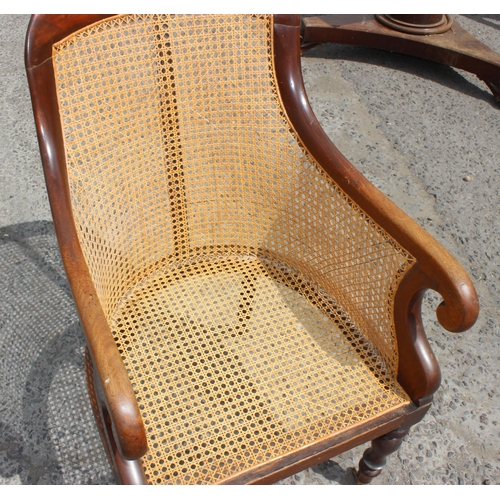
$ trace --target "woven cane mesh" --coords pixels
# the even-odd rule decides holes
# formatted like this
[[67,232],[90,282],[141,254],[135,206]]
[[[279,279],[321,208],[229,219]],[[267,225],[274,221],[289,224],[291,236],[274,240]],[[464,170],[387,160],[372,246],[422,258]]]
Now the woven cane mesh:
[[148,437],[149,451],[142,461],[149,481],[156,483],[213,483],[408,402],[395,380],[397,352],[392,315],[395,288],[413,259],[341,191],[300,143],[283,110],[273,74],[272,16],[119,16],[88,28],[54,46],[54,64],[67,153],[68,175],[75,223],[94,284],[138,397]]

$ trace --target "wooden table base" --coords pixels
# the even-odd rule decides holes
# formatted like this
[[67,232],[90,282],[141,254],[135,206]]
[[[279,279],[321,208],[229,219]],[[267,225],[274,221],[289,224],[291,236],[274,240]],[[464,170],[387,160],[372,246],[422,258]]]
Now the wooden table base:
[[[305,17],[302,21],[303,52],[318,44],[328,42],[363,46],[396,52],[426,59],[470,72],[485,82],[493,94],[495,101],[500,103],[500,55],[471,35],[449,16],[443,16],[441,21],[436,22],[420,27],[413,22],[406,22],[393,15],[328,15]],[[438,34],[426,34],[432,31],[431,24],[437,25]]]

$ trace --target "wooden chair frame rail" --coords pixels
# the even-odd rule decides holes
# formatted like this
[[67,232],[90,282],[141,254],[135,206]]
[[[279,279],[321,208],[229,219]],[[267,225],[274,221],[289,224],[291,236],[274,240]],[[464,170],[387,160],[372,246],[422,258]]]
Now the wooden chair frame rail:
[[[263,465],[232,478],[225,482],[273,482],[369,440],[401,427],[409,427],[423,417],[440,382],[439,368],[425,336],[420,311],[423,294],[429,287],[444,297],[436,312],[441,325],[449,331],[458,332],[468,329],[475,323],[479,309],[477,296],[473,285],[460,264],[438,243],[359,173],[331,142],[314,115],[307,98],[300,67],[300,17],[295,15],[274,15],[274,39],[275,67],[281,98],[292,124],[308,151],[348,196],[403,247],[415,257],[416,262],[401,281],[395,296],[395,323],[399,354],[398,380],[414,403],[375,419],[370,425],[360,424],[342,433],[338,439],[322,440],[276,462]],[[59,115],[52,61],[52,45],[74,32],[109,16],[105,15],[34,15],[31,20],[27,34],[25,59],[42,159],[54,223],[64,265],[85,334],[94,372],[96,400],[109,417],[113,438],[120,456],[131,463],[119,464],[123,482],[140,483],[144,480],[135,465],[148,449],[141,416],[128,375],[97,297],[78,239],[71,208],[63,136]]]

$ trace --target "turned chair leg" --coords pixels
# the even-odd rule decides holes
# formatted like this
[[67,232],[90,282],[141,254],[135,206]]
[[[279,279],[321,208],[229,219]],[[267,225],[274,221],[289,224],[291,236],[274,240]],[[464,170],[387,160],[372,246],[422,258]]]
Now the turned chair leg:
[[369,484],[373,479],[379,475],[386,464],[386,457],[398,450],[404,438],[409,433],[409,428],[399,428],[372,441],[371,446],[364,453],[362,458],[359,463],[359,468],[356,474],[357,482],[363,484]]

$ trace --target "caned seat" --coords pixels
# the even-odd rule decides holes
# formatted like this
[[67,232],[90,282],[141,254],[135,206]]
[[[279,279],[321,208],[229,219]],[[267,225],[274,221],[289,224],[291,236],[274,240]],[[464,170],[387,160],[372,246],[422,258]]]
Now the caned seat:
[[307,443],[329,435],[408,403],[409,399],[393,378],[367,339],[330,297],[291,269],[277,261],[247,254],[223,255],[155,273],[136,285],[117,309],[111,323],[115,339],[131,378],[144,422],[150,450],[142,458],[147,480],[159,483],[213,483],[252,466],[295,450]]
[[249,15],[127,15],[119,16],[34,16],[28,33],[27,66],[49,192],[62,255],[88,342],[87,375],[95,415],[118,480],[125,483],[192,484],[271,482],[370,439],[374,443],[360,464],[359,482],[368,482],[379,473],[389,449],[380,440],[400,443],[408,428],[423,416],[439,383],[439,372],[420,325],[419,306],[424,288],[435,288],[446,298],[438,313],[443,326],[456,331],[470,327],[477,314],[477,298],[467,275],[450,255],[352,168],[324,135],[307,102],[300,75],[298,18],[293,16]]

